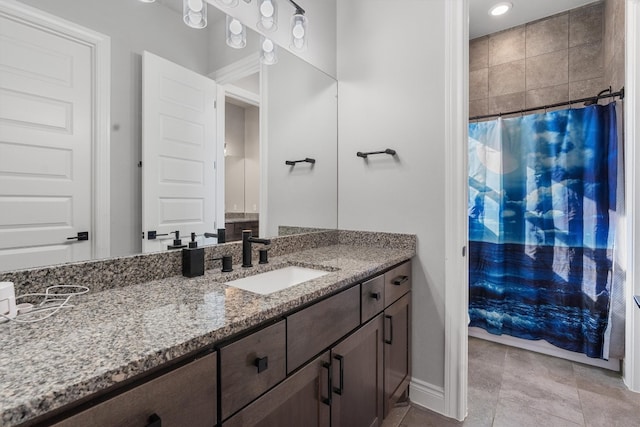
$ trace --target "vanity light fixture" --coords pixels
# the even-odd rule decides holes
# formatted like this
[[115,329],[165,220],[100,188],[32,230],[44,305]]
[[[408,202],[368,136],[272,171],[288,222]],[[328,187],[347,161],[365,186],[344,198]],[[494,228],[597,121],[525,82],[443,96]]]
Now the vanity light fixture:
[[261,39],[261,56],[260,58],[262,63],[266,65],[272,65],[278,62],[277,51],[277,47],[274,42],[270,39],[266,37],[262,36]]
[[492,6],[489,10],[489,15],[494,16],[499,16],[504,14],[508,12],[513,6],[513,4],[509,2],[501,2]]
[[277,28],[277,8],[275,0],[259,0],[259,5],[258,9],[259,13],[259,20],[257,24],[258,29],[265,32],[274,32]]
[[226,42],[228,46],[238,49],[242,48],[246,46],[246,29],[244,25],[237,19],[227,15],[226,20]]
[[218,4],[219,4],[225,7],[230,8],[236,7],[238,4],[238,0],[216,0]]
[[307,46],[307,19],[305,16],[305,11],[297,4],[292,0],[288,0],[294,5],[296,10],[291,20],[291,41],[290,48],[295,51],[300,52],[305,50]]
[[205,28],[207,25],[207,4],[205,0],[183,0],[183,18],[185,23],[190,27],[198,29]]

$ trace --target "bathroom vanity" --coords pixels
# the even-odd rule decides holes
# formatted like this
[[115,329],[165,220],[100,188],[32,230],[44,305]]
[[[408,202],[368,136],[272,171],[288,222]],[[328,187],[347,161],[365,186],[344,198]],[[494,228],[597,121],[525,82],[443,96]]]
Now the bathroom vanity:
[[[275,426],[378,426],[396,401],[406,393],[410,376],[410,331],[411,259],[415,254],[415,238],[396,246],[350,236],[327,245],[271,257],[271,263],[243,270],[234,258],[234,271],[228,274],[210,268],[203,277],[189,279],[177,276],[91,293],[79,299],[75,307],[38,326],[12,324],[2,326],[1,345],[9,350],[0,356],[0,372],[3,378],[2,417],[3,426],[25,425],[92,426],[106,425]],[[236,278],[293,265],[323,270],[328,274],[271,294],[261,295],[225,285]]]

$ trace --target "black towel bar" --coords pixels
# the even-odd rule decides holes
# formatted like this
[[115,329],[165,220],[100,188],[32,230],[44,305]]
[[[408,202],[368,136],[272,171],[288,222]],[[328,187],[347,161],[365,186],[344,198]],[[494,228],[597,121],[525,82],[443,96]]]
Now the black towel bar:
[[369,155],[376,154],[388,154],[393,156],[396,155],[396,151],[390,148],[381,151],[367,152],[358,152],[356,153],[358,157],[361,157],[366,159]]
[[297,163],[305,162],[313,164],[315,164],[316,160],[312,158],[304,158],[306,159],[292,161],[290,160],[285,161],[285,164],[288,165],[293,166]]

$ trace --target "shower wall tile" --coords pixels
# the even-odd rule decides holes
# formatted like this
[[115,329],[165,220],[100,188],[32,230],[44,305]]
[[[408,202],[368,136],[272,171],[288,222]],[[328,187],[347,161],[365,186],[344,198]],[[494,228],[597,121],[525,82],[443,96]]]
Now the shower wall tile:
[[525,102],[526,108],[534,107],[551,104],[568,101],[569,99],[569,84],[561,84],[563,85],[553,86],[526,91]]
[[483,98],[485,99],[473,100],[469,102],[469,117],[484,115],[488,114],[488,98]]
[[569,12],[569,47],[574,47],[580,45],[601,41],[603,36],[604,22],[603,16],[604,12],[604,3],[599,2],[594,4],[575,9]]
[[470,115],[482,115],[547,105],[576,98],[592,96],[611,84],[615,91],[624,85],[624,0],[604,0],[510,29],[469,41],[469,81]]
[[525,58],[525,26],[523,25],[518,27],[493,34],[489,37],[488,56],[489,67],[514,61],[520,60]]
[[576,81],[590,79],[600,77],[604,75],[602,41],[592,43],[569,48],[569,81]]
[[569,95],[570,99],[578,99],[585,98],[597,95],[600,91],[608,87],[605,83],[603,77],[599,77],[597,78],[573,82],[569,83]]
[[606,0],[604,11],[604,25],[603,48],[605,86],[611,86],[614,91],[618,91],[625,83],[625,54],[624,50],[625,44],[625,0]]
[[484,36],[470,41],[469,46],[469,67],[470,71],[474,71],[480,69],[488,67],[488,40],[489,40],[488,36]]
[[530,57],[561,50],[568,48],[569,14],[565,13],[550,18],[537,21],[526,25],[526,56]]
[[488,96],[488,78],[489,68],[481,68],[481,69],[470,71],[469,76],[469,100],[475,100],[489,97]]
[[528,90],[568,83],[568,50],[562,50],[555,52],[549,53],[529,58],[526,61],[526,89]]
[[525,91],[525,59],[515,61],[491,67],[488,70],[488,96],[493,97],[513,93]]
[[498,114],[498,113],[511,111],[525,109],[525,92],[520,92],[518,93],[510,94],[493,97],[488,98],[488,114]]

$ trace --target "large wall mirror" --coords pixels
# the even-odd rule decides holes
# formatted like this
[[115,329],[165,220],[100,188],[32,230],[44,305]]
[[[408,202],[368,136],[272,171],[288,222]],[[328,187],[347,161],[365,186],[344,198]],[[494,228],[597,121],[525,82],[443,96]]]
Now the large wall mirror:
[[[333,78],[282,48],[277,50],[278,62],[268,66],[259,60],[260,35],[247,28],[247,45],[242,49],[230,48],[225,42],[226,14],[209,4],[207,28],[192,29],[183,22],[183,0],[158,0],[151,4],[136,0],[0,0],[2,8],[0,31],[0,93],[2,105],[0,120],[0,242],[0,259],[0,271],[86,259],[77,253],[85,242],[79,230],[69,226],[70,220],[80,216],[79,201],[93,197],[92,161],[74,164],[65,137],[76,132],[73,150],[93,150],[90,141],[96,118],[90,99],[93,85],[90,79],[80,83],[69,101],[59,102],[57,90],[47,86],[75,87],[75,80],[82,72],[82,63],[94,68],[96,58],[77,48],[77,41],[69,37],[60,43],[41,38],[42,28],[31,34],[35,27],[5,12],[13,3],[41,11],[56,25],[67,22],[108,37],[109,42],[109,106],[108,138],[110,143],[108,213],[96,212],[110,223],[108,252],[112,257],[166,249],[174,238],[161,231],[179,228],[184,242],[190,232],[197,232],[200,243],[216,244],[216,238],[204,239],[203,232],[225,227],[231,240],[237,229],[250,227],[263,238],[302,229],[329,229],[337,227],[337,83]],[[152,144],[145,122],[150,100],[144,97],[155,83],[145,89],[145,54],[216,82],[213,137],[204,138],[215,147],[215,165],[217,190],[204,199],[216,201],[205,228],[186,225],[172,226],[171,221],[182,213],[180,204],[154,203],[165,228],[144,229],[143,211],[155,208],[143,201],[145,168],[155,166],[143,162],[143,140]],[[161,179],[172,180],[176,188],[201,175],[200,168],[186,168],[180,150],[169,160],[155,165],[166,172]],[[188,99],[196,99],[200,91],[176,89],[193,85],[177,78],[174,101],[186,105]],[[48,192],[52,182],[64,182],[81,190],[75,197]],[[189,144],[191,128],[176,126],[171,138]],[[36,238],[53,229],[57,242],[38,244]],[[149,231],[157,231],[156,246],[143,247]],[[20,171],[15,165],[27,159],[30,166]],[[174,174],[181,162],[187,175]],[[313,157],[316,162],[285,163]],[[201,120],[186,116],[185,124]],[[88,232],[93,224],[91,218],[86,226]],[[97,253],[88,246],[91,258]]]

